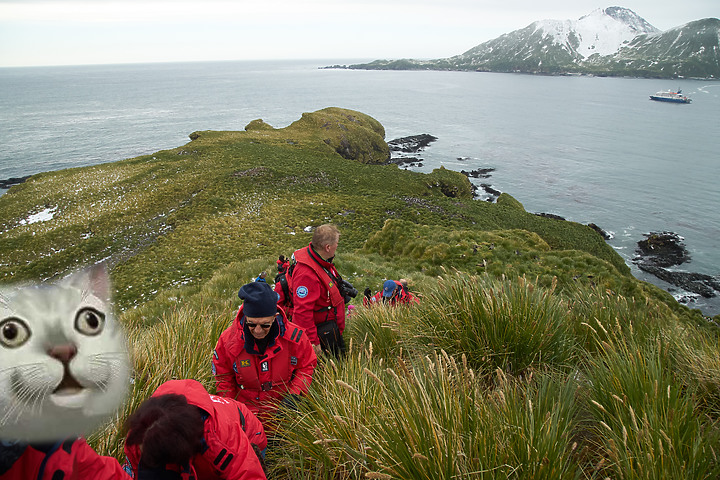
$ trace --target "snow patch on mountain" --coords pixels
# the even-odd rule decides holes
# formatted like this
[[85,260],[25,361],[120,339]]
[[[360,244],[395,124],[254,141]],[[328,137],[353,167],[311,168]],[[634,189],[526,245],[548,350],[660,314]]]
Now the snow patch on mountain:
[[541,30],[546,35],[553,37],[555,43],[575,52],[584,59],[594,54],[604,56],[616,53],[620,47],[628,43],[639,34],[652,34],[661,32],[631,10],[621,7],[609,7],[604,9],[598,9],[587,15],[577,20],[546,20],[535,22],[535,30]]

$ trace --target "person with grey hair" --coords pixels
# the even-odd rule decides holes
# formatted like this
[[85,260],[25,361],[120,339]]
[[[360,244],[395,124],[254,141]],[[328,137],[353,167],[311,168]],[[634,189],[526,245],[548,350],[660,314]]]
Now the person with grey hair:
[[338,357],[345,353],[343,334],[345,327],[345,304],[358,293],[350,284],[343,280],[333,263],[339,241],[340,233],[336,226],[326,223],[316,228],[310,244],[294,252],[295,264],[291,279],[291,289],[293,296],[293,310],[292,317],[294,322],[305,329],[316,353],[328,352]]

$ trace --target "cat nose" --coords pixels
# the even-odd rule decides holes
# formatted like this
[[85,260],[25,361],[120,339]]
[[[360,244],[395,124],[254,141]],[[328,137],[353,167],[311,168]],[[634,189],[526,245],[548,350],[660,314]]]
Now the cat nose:
[[64,363],[68,363],[77,353],[77,349],[75,345],[71,344],[66,344],[62,345],[57,345],[51,348],[48,353],[50,356],[59,360]]

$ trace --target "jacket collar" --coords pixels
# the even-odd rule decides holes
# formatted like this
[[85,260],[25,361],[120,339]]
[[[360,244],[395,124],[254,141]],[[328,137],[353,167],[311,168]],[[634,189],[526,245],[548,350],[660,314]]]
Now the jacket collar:
[[[245,349],[247,353],[255,355],[260,355],[256,348],[255,340],[246,325],[246,318],[243,312],[243,304],[239,309],[234,323],[241,338]],[[284,337],[287,327],[287,319],[283,310],[278,308],[274,323],[268,335],[269,339],[266,350],[275,345],[278,337]]]
[[322,264],[325,268],[329,268],[334,265],[333,263],[334,257],[332,257],[327,260],[323,259],[323,258],[317,251],[311,242],[308,247],[308,251],[311,256],[316,260]]

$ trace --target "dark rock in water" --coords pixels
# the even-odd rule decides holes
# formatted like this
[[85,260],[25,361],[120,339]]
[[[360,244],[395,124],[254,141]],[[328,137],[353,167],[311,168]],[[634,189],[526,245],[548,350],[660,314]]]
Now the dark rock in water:
[[489,184],[484,183],[480,185],[482,188],[486,193],[486,194],[491,195],[491,198],[487,200],[491,202],[492,202],[496,200],[502,193],[502,192],[495,189]]
[[637,252],[640,257],[639,264],[655,266],[664,268],[681,264],[689,261],[690,257],[683,243],[683,238],[672,232],[652,232],[645,235],[645,239],[638,242],[638,247]]
[[469,172],[462,169],[460,172],[468,177],[477,178],[489,178],[491,173],[496,169],[494,168],[478,168],[480,169],[473,170]]
[[413,153],[417,153],[421,151],[431,143],[438,139],[438,138],[428,134],[421,134],[395,139],[387,142],[391,152]]
[[695,273],[670,271],[661,267],[651,265],[639,264],[638,267],[642,270],[651,274],[664,281],[680,288],[686,291],[692,292],[707,298],[715,297],[720,291],[720,281],[716,278],[709,275]]
[[566,219],[565,218],[555,214],[545,213],[535,213],[535,215],[542,217],[555,219],[558,220],[566,221]]
[[421,165],[422,159],[415,157],[393,157],[388,160],[385,164],[395,164],[399,166],[417,166]]
[[639,269],[653,275],[658,278],[683,290],[697,294],[707,298],[716,297],[720,292],[720,280],[716,277],[704,274],[679,271],[672,271],[667,268],[685,263],[690,261],[690,256],[683,242],[683,238],[672,232],[652,232],[645,235],[645,239],[638,242],[637,256],[633,261]]
[[590,223],[587,225],[598,233],[606,240],[610,240],[612,237],[600,227],[593,223]]
[[9,189],[11,186],[16,185],[23,183],[29,178],[30,178],[30,174],[26,176],[20,177],[12,177],[4,180],[0,180],[0,188],[3,189]]

